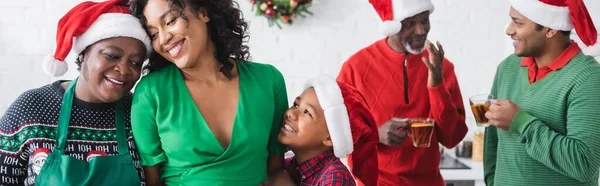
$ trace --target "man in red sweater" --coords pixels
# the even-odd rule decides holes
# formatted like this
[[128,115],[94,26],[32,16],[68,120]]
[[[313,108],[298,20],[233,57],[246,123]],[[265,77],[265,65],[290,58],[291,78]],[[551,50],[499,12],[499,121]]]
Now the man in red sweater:
[[[453,148],[463,139],[468,130],[465,121],[465,111],[459,87],[452,63],[444,58],[444,50],[438,42],[436,47],[426,39],[430,28],[429,15],[433,12],[434,8],[430,0],[370,0],[383,21],[382,28],[383,34],[388,36],[359,51],[348,59],[344,64],[337,79],[356,87],[364,97],[379,127],[380,142],[378,146],[379,178],[379,185],[441,186],[446,185],[439,170],[440,155],[438,142],[448,148]],[[427,148],[414,147],[410,139],[406,139],[406,134],[403,129],[407,126],[405,118],[424,117],[435,119],[436,123],[434,133],[431,140],[431,146]]]

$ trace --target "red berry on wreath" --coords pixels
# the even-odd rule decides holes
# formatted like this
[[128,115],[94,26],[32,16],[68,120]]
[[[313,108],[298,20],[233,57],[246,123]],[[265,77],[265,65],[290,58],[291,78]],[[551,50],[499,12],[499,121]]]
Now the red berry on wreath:
[[294,12],[292,15],[293,18],[296,18],[296,14]]
[[272,1],[267,1],[267,3],[270,7],[273,3]]
[[251,4],[254,4],[252,5],[256,4],[256,1],[255,0],[251,0]]
[[275,16],[276,12],[273,8],[268,8],[265,12],[266,16],[271,17]]

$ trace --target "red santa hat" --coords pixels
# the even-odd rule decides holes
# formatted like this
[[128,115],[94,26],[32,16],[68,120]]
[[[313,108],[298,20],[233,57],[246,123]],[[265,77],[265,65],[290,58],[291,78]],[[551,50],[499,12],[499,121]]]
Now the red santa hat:
[[43,68],[44,72],[49,75],[54,77],[63,75],[68,71],[68,66],[64,61],[72,49],[78,55],[90,45],[104,39],[123,36],[138,39],[144,43],[148,57],[152,50],[151,41],[138,19],[129,13],[126,0],[110,0],[103,2],[93,2],[87,1],[79,4],[64,15],[58,22],[56,40],[56,49],[54,55],[49,55],[44,59]]
[[377,145],[379,141],[377,127],[373,118],[366,106],[364,99],[358,91],[349,85],[339,82],[329,76],[323,75],[311,79],[304,85],[304,89],[314,88],[320,104],[324,112],[326,122],[333,145],[334,154],[339,158],[348,156],[348,162],[354,177],[361,183],[368,186],[377,185],[378,173]]
[[585,5],[582,0],[509,0],[511,6],[517,11],[534,22],[541,25],[555,30],[568,31],[574,29],[581,40],[586,47],[582,47],[583,53],[587,55],[598,56],[600,55],[600,48],[598,38],[598,33],[594,25]]
[[46,148],[38,148],[34,151],[33,156],[34,158],[42,156],[48,156],[50,154],[50,150]]
[[50,150],[46,148],[38,148],[33,152],[32,161],[32,165],[31,167],[33,172],[37,173],[38,175],[45,162],[47,158],[50,153]]
[[106,152],[97,150],[92,151],[88,152],[86,157],[86,161],[90,162],[92,159],[93,158],[99,156],[108,156],[108,154]]
[[402,26],[401,21],[405,19],[416,15],[429,10],[430,15],[434,11],[434,7],[431,0],[368,0],[372,5],[380,17],[382,21],[380,28],[381,33],[386,36],[390,36],[400,32]]

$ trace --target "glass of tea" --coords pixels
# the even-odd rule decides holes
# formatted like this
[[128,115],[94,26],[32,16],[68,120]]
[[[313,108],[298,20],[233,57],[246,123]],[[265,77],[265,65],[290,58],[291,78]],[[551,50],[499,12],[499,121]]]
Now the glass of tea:
[[426,118],[412,118],[408,120],[408,128],[407,133],[413,142],[413,146],[418,147],[430,147],[430,143],[431,139],[434,129],[434,123],[435,123],[434,119]]
[[485,117],[485,113],[489,110],[490,104],[490,100],[493,99],[493,95],[487,94],[478,94],[480,95],[475,95],[469,98],[470,106],[476,121],[476,125],[480,127],[486,127],[490,125],[488,118]]

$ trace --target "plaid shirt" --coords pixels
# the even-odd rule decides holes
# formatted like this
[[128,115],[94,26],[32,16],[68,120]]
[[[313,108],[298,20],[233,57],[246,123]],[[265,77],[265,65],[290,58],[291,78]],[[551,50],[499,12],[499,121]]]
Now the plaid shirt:
[[302,186],[355,186],[356,184],[352,175],[345,165],[334,155],[333,151],[328,151],[301,163],[297,163],[295,157],[285,159],[285,168],[291,176],[293,181]]

